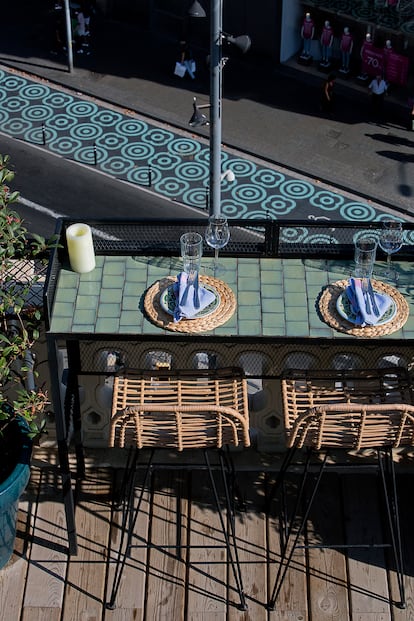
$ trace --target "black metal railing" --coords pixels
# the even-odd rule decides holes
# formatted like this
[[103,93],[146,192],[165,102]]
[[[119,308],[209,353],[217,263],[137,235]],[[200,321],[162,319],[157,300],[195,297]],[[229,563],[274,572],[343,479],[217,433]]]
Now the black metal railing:
[[[286,257],[310,255],[319,258],[342,255],[346,258],[352,256],[354,240],[362,231],[379,232],[382,222],[368,222],[363,224],[352,222],[334,221],[324,222],[288,220],[278,221],[267,219],[229,219],[231,236],[228,244],[220,253],[229,256],[249,256]],[[96,254],[118,254],[171,256],[179,254],[179,240],[182,233],[189,231],[196,231],[204,234],[206,223],[204,219],[150,220],[87,220],[91,227]],[[414,245],[414,223],[404,223],[406,239],[402,254],[411,256]],[[58,222],[58,231],[63,255],[67,254],[65,231],[75,221],[63,219]],[[205,254],[214,253],[206,244]]]
[[[364,231],[379,234],[382,222],[368,222],[363,224],[352,222],[282,220],[281,222],[268,219],[229,219],[231,235],[228,245],[220,250],[221,256],[284,258],[352,259],[354,251],[354,240]],[[95,253],[99,255],[166,256],[179,256],[179,239],[182,234],[189,231],[197,231],[203,235],[206,227],[206,218],[198,219],[161,220],[157,219],[137,220],[117,219],[88,220],[87,224],[91,227]],[[75,221],[70,219],[59,219],[56,232],[59,236],[59,248],[52,250],[44,296],[47,325],[53,301],[57,275],[62,264],[67,263],[68,257],[65,231]],[[398,256],[402,259],[412,259],[414,252],[414,223],[404,223],[405,243]],[[205,244],[204,252],[206,256],[212,255],[214,251]]]

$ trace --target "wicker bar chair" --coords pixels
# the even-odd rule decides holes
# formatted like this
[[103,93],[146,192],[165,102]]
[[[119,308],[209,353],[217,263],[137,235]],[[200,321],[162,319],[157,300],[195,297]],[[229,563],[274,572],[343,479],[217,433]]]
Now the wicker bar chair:
[[[299,448],[305,449],[306,457],[302,461],[302,474],[293,508],[289,513],[284,505],[281,511],[281,558],[268,608],[273,610],[289,567],[310,513],[323,473],[330,467],[339,468],[338,456],[341,451],[357,453],[364,450],[364,457],[354,467],[374,467],[379,474],[383,490],[390,537],[387,543],[380,542],[376,547],[388,547],[392,549],[397,576],[400,600],[396,605],[405,609],[402,549],[393,454],[395,448],[414,445],[414,410],[410,380],[406,371],[401,368],[367,371],[342,371],[322,372],[292,371],[282,381],[282,390],[287,451],[275,483],[267,499],[268,506],[278,491],[283,498],[284,480]],[[377,461],[367,463],[367,452],[375,456]],[[319,547],[348,547],[345,545],[323,544]],[[312,471],[312,457],[316,457],[316,472]],[[305,488],[308,481],[312,482],[305,499]],[[354,545],[351,547],[368,547],[369,544]],[[328,460],[328,456],[334,456],[334,460]]]
[[[242,611],[247,609],[243,586],[235,533],[234,504],[234,468],[228,447],[246,447],[250,446],[247,384],[242,369],[238,368],[174,373],[164,369],[156,372],[140,373],[130,372],[114,378],[114,385],[110,439],[110,447],[133,447],[129,454],[121,494],[124,506],[121,539],[117,555],[113,585],[107,608],[115,609],[116,599],[126,561],[131,549],[134,530],[145,488],[156,466],[155,454],[158,449],[168,449],[180,452],[190,449],[198,449],[203,452],[204,460],[220,521],[229,562],[231,566]],[[135,508],[133,498],[134,480],[140,449],[151,449],[149,458],[145,466],[144,482]],[[217,476],[209,457],[209,450],[218,451],[218,478],[224,489],[225,507],[229,520],[225,517],[219,495]]]

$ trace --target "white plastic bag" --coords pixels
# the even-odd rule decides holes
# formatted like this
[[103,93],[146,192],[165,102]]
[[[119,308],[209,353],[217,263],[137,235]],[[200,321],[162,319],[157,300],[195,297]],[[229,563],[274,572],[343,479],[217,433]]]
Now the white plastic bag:
[[186,71],[186,67],[181,63],[177,61],[175,65],[174,75],[176,75],[182,78],[185,75]]

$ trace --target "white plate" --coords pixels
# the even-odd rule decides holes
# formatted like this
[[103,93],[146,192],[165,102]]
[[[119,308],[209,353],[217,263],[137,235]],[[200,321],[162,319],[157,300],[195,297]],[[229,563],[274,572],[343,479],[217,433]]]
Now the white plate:
[[[351,307],[350,303],[345,290],[339,295],[336,304],[337,310],[340,315],[345,319],[351,323],[356,324],[357,318]],[[393,320],[397,312],[397,308],[395,303],[393,299],[385,293],[378,291],[373,290],[377,293],[379,293],[390,301],[390,306],[380,319],[375,323],[376,326],[385,324]]]
[[[176,302],[175,295],[173,289],[174,285],[173,284],[164,289],[160,296],[160,304],[164,311],[173,316]],[[191,319],[205,318],[214,312],[220,304],[220,296],[217,290],[211,284],[204,284],[199,286],[211,291],[214,294],[215,298],[207,307],[200,311],[193,317]]]

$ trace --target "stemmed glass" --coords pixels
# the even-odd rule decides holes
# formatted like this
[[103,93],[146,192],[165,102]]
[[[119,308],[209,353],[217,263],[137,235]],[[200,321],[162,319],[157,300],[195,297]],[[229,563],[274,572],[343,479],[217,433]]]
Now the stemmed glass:
[[214,272],[225,271],[224,268],[219,268],[218,263],[218,259],[219,249],[225,247],[229,241],[230,237],[230,232],[227,218],[221,215],[211,215],[209,218],[205,233],[205,238],[206,242],[210,247],[214,248],[215,252],[213,267]]
[[391,268],[391,258],[394,253],[400,250],[403,244],[403,234],[402,223],[394,220],[385,220],[383,223],[383,227],[378,240],[379,246],[387,255],[387,267],[383,274],[386,277],[392,277],[393,275],[398,278],[396,271]]

